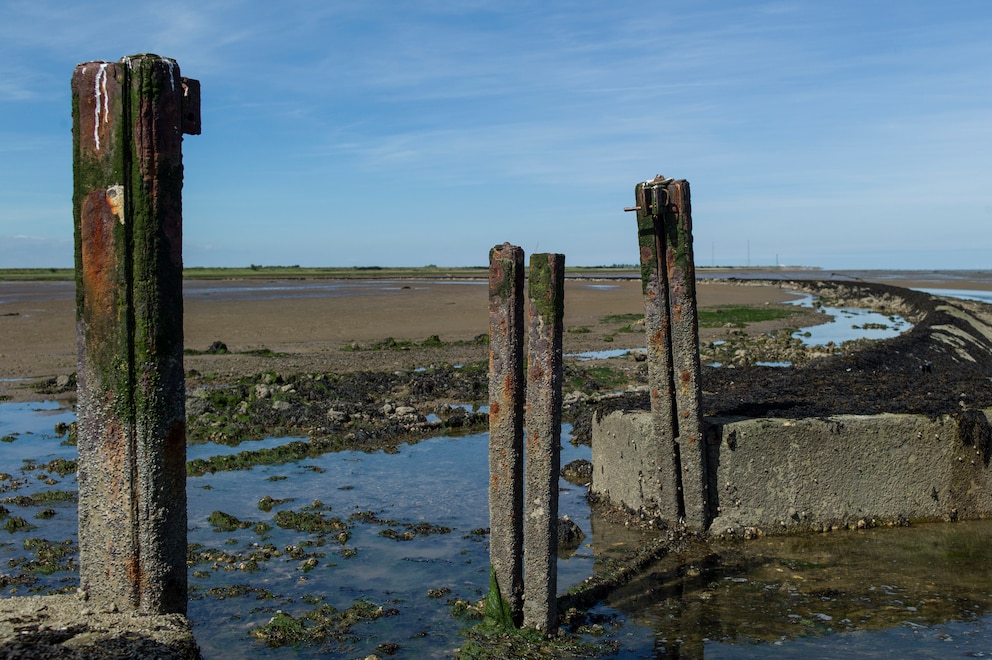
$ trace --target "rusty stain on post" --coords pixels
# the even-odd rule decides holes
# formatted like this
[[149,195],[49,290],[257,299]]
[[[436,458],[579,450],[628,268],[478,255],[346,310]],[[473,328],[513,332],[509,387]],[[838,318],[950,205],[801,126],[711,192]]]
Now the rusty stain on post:
[[489,460],[490,561],[501,593],[507,602],[516,625],[521,625],[523,616],[523,478],[524,354],[524,254],[521,248],[505,243],[490,250],[489,288],[490,345],[489,360],[490,425]]
[[664,210],[665,254],[669,292],[672,366],[677,415],[677,433],[685,520],[690,529],[705,529],[709,521],[708,493],[705,448],[702,430],[699,342],[692,235],[691,207],[689,183],[683,179],[666,184],[667,202]]
[[652,473],[643,475],[645,513],[675,521],[684,515],[678,461],[677,428],[670,337],[669,295],[666,269],[664,265],[665,238],[660,208],[667,202],[665,190],[651,182],[643,182],[635,186],[639,251],[641,268],[642,287],[645,303],[645,324],[647,343],[648,381],[651,401],[654,449],[657,464],[651,468]]
[[535,254],[531,256],[528,286],[528,314],[529,330],[525,421],[526,425],[526,496],[524,533],[525,543],[525,578],[524,625],[548,633],[557,629],[557,541],[562,395],[562,343],[564,296],[564,272],[565,256],[561,254]]
[[[141,613],[185,613],[187,602],[185,452],[185,397],[182,352],[182,128],[199,126],[199,96],[192,102],[183,95],[190,82],[180,76],[176,61],[152,55],[136,55],[117,62],[92,62],[78,65],[72,79],[74,182],[74,217],[79,375],[79,526],[81,587],[96,601]],[[195,126],[183,117],[196,117]]]

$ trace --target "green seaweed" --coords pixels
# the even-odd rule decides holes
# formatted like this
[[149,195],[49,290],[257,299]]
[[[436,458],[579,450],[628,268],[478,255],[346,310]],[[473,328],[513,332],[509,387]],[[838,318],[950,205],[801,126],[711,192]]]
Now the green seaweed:
[[263,642],[271,648],[279,648],[288,646],[309,647],[326,644],[330,642],[337,644],[357,641],[358,637],[353,632],[353,627],[362,622],[374,620],[395,613],[368,601],[360,600],[345,610],[339,610],[328,604],[323,604],[316,608],[297,616],[281,611],[277,612],[267,624],[250,629],[250,635]]
[[216,532],[231,532],[240,529],[246,529],[255,523],[248,521],[242,521],[230,514],[220,511],[213,511],[208,517],[208,521]]
[[327,517],[321,512],[283,510],[276,513],[272,520],[281,528],[310,533],[325,534],[350,529],[351,525],[337,517]]

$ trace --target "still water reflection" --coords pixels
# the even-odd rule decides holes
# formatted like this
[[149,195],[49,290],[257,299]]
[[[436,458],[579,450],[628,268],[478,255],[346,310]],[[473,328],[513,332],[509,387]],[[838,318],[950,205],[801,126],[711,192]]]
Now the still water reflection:
[[610,597],[606,603],[644,630],[639,641],[630,638],[627,648],[632,657],[914,657],[989,657],[992,653],[992,522],[979,521],[840,532],[799,537],[775,537],[742,542],[715,542],[688,557],[665,559]]
[[[469,623],[452,615],[450,598],[480,599],[488,585],[487,535],[472,532],[487,525],[487,436],[444,437],[399,447],[396,454],[341,452],[303,461],[189,478],[189,541],[203,552],[217,553],[217,559],[190,565],[191,617],[205,657],[301,657],[320,650],[334,657],[366,657],[383,642],[397,642],[407,657],[450,657],[462,640],[457,631]],[[713,541],[683,556],[664,559],[606,599],[595,611],[606,616],[606,638],[620,643],[619,657],[992,657],[992,520],[751,540],[747,542]],[[0,500],[8,518],[21,517],[30,527],[0,532],[0,579],[5,597],[74,588],[79,578],[70,559],[52,572],[33,572],[26,584],[13,579],[36,557],[26,540],[43,537],[57,544],[75,541],[75,500],[40,504],[19,498],[47,491],[76,491],[75,475],[60,475],[39,467],[54,459],[76,457],[52,430],[56,423],[72,421],[74,415],[54,404],[0,404]],[[397,610],[397,614],[358,626],[348,643],[305,649],[269,649],[249,635],[249,630],[268,621],[278,609],[300,615],[319,601],[342,609],[360,597]],[[587,534],[578,551],[559,560],[559,586],[562,592],[601,568],[604,558],[643,545],[645,534],[590,516],[583,489],[561,481],[562,508]],[[316,499],[327,516],[373,511],[377,520],[355,520],[345,543],[277,526],[278,511],[311,508]],[[398,541],[382,536],[388,517],[394,527],[423,520],[452,528],[451,532]],[[219,509],[253,525],[230,531],[216,531],[207,519]],[[249,567],[249,556],[267,543],[283,552]],[[563,462],[588,456],[588,448],[565,443]],[[289,548],[317,560],[311,571]],[[259,507],[263,495],[279,501],[271,510]],[[441,599],[428,596],[428,588],[450,589]],[[205,447],[205,452],[218,453],[227,448]]]

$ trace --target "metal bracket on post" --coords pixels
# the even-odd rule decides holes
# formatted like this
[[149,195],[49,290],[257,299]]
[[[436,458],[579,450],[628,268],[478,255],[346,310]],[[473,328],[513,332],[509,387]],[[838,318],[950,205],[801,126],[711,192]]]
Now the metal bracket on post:
[[200,81],[193,79],[182,77],[182,118],[181,133],[191,135],[200,135],[202,131],[201,116],[201,92]]
[[705,529],[709,516],[705,448],[702,441],[700,403],[698,323],[697,317],[688,182],[660,176],[635,186],[636,206],[623,209],[637,212],[638,236],[644,297],[654,434],[657,482],[652,485],[653,494],[644,499],[659,515],[670,518],[681,517],[692,528]]
[[669,202],[668,197],[667,185],[675,180],[658,175],[652,182],[646,182],[636,189],[638,206],[624,208],[625,212],[643,211],[645,215],[657,216],[662,215]]

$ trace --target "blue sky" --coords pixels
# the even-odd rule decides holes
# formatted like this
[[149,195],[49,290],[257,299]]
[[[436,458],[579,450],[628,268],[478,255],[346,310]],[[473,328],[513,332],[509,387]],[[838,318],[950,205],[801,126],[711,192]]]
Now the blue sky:
[[171,0],[167,3],[0,1],[0,267],[72,266],[70,80],[75,64],[149,51],[177,60],[184,75],[202,81],[203,134],[185,138],[184,255],[186,266],[302,265],[306,266],[483,265],[491,246],[507,240],[533,252],[562,252],[571,266],[637,262],[635,219],[621,209],[632,204],[634,184],[659,174],[691,181],[697,265],[808,265],[826,268],[992,268],[992,2],[978,1],[681,2],[362,1]]

